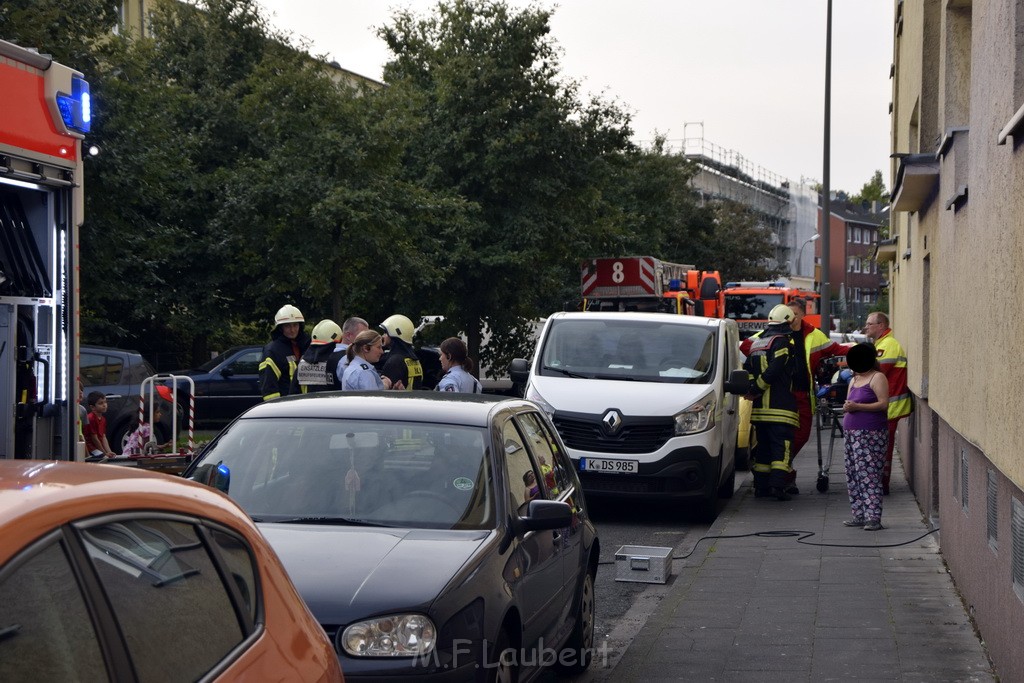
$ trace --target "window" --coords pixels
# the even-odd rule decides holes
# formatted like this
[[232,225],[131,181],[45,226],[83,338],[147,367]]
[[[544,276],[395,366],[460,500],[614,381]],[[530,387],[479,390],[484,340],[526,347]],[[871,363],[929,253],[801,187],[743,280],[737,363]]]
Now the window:
[[29,548],[29,557],[12,560],[0,575],[0,660],[3,677],[8,680],[43,681],[77,681],[114,679],[107,671],[83,596],[61,545],[55,541],[41,549]]
[[253,375],[258,374],[258,369],[262,354],[261,350],[257,349],[246,352],[240,356],[231,363],[230,368],[235,375]]
[[81,529],[84,543],[119,623],[140,680],[147,681],[165,680],[169,670],[183,680],[197,680],[213,668],[246,637],[232,600],[206,547],[192,524],[164,519],[131,519]]
[[544,490],[550,497],[555,498],[572,486],[572,480],[564,468],[560,466],[560,461],[557,457],[559,451],[552,436],[544,426],[539,416],[532,413],[519,415],[520,421],[524,431],[527,435],[527,441],[541,470],[542,478],[541,484]]
[[848,225],[847,224],[846,231],[846,239],[848,243],[849,243],[853,241],[852,232],[852,227]]
[[528,501],[534,498],[543,497],[538,481],[537,474],[530,459],[529,453],[524,446],[524,440],[516,428],[513,420],[506,420],[502,430],[502,441],[504,445],[504,458],[506,466],[513,509],[522,511]]
[[80,353],[80,373],[85,387],[121,384],[122,364],[122,359],[103,354],[89,353]]

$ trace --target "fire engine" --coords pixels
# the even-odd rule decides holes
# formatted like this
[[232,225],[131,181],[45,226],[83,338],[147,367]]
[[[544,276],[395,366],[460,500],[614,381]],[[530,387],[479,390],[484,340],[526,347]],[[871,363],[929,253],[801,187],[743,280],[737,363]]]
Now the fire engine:
[[581,265],[581,290],[584,311],[617,311],[664,312],[712,317],[722,317],[723,308],[721,279],[717,271],[699,271],[695,266],[671,263],[649,256],[635,256],[614,258],[595,258],[584,260]]
[[0,40],[0,90],[3,94],[3,113],[0,117],[0,368],[0,458],[75,459],[78,440],[78,235],[83,216],[82,138],[90,129],[90,92],[83,74],[53,61],[49,56]]
[[772,308],[779,304],[787,304],[798,298],[806,299],[807,305],[806,321],[816,327],[820,327],[820,315],[818,311],[818,303],[820,296],[817,292],[788,286],[782,281],[776,282],[728,282],[724,290],[724,316],[736,321],[742,338],[749,337],[768,326],[768,315]]

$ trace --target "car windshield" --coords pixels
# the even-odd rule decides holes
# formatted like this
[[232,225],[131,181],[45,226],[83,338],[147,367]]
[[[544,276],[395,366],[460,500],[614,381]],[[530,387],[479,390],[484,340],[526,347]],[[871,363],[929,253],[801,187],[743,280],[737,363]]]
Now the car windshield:
[[652,320],[648,321],[575,318],[553,321],[541,353],[541,373],[547,375],[602,379],[652,381],[675,383],[709,383],[714,371],[714,352],[717,334],[714,327]]
[[776,305],[783,303],[783,294],[733,294],[725,293],[725,314],[727,318],[738,320],[767,320],[770,312]]
[[200,465],[216,465],[226,480],[227,493],[257,521],[270,522],[345,524],[438,529],[488,529],[494,526],[492,475],[487,456],[487,431],[481,428],[396,421],[369,421],[334,419],[265,418],[237,420],[203,455]]

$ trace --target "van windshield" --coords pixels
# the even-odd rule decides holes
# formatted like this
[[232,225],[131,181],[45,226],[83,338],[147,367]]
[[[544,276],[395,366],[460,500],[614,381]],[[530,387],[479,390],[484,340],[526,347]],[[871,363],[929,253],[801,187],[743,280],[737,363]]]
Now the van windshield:
[[715,370],[715,350],[717,342],[717,329],[709,327],[650,321],[593,319],[577,319],[554,320],[541,351],[541,374],[551,376],[575,376],[587,378],[678,383],[710,383]]

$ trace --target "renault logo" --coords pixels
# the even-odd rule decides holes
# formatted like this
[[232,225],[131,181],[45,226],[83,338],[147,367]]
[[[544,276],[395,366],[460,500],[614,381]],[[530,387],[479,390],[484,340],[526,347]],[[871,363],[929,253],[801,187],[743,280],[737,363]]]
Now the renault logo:
[[615,409],[611,409],[606,412],[601,419],[607,433],[612,434],[617,433],[621,426],[623,421],[621,413]]

